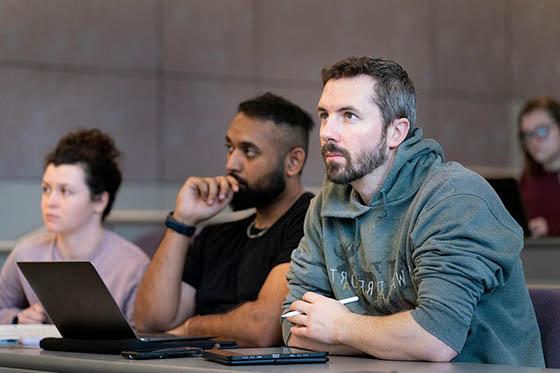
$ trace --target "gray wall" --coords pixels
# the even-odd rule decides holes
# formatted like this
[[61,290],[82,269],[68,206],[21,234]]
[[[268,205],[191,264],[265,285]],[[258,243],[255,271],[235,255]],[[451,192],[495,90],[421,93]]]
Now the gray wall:
[[[39,183],[44,153],[67,131],[76,127],[96,126],[110,132],[124,152],[125,181],[116,208],[170,208],[176,188],[185,175],[222,173],[224,132],[238,101],[269,89],[286,96],[313,112],[320,93],[319,67],[350,55],[378,55],[395,59],[405,66],[416,83],[419,94],[419,122],[427,134],[442,142],[448,158],[472,165],[519,166],[520,161],[515,140],[514,116],[523,99],[538,94],[560,95],[560,21],[560,0],[265,0],[0,0],[0,240],[10,240],[41,223],[38,214]],[[307,186],[319,186],[323,170],[318,151],[318,136],[314,135],[304,181]]]

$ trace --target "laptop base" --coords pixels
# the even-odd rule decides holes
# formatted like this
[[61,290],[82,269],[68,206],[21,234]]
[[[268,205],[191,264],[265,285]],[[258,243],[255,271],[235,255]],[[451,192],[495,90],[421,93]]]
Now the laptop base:
[[237,348],[236,341],[215,339],[195,339],[159,341],[144,341],[136,339],[98,340],[66,338],[51,338],[45,338],[40,341],[40,347],[45,350],[105,354],[120,355],[122,351],[143,351],[174,347],[181,347],[185,346],[192,347],[198,347],[203,349],[220,348]]

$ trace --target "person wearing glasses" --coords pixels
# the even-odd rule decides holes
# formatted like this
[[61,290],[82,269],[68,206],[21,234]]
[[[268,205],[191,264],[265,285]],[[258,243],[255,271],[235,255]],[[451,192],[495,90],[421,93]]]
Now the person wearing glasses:
[[519,136],[521,147],[525,156],[525,164],[520,181],[520,188],[529,222],[529,227],[533,237],[550,236],[560,236],[560,104],[549,97],[536,97],[526,102],[518,116]]
[[0,273],[0,324],[39,324],[48,322],[48,317],[38,299],[16,264],[21,261],[91,261],[121,310],[131,322],[137,286],[149,262],[147,255],[138,247],[105,227],[104,222],[110,212],[122,179],[121,172],[117,163],[120,153],[111,137],[97,129],[85,129],[70,132],[60,139],[56,147],[46,157],[41,186],[41,209],[45,230],[31,235],[21,240],[9,255]]

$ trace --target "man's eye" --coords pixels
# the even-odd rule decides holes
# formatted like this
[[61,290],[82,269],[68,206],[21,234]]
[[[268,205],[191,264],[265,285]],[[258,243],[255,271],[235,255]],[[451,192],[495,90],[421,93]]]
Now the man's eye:
[[229,144],[225,144],[226,149],[227,153],[231,153],[233,150],[233,146]]
[[41,189],[43,193],[47,193],[50,192],[50,187],[46,185],[42,185],[41,188]]
[[328,114],[324,112],[322,112],[318,114],[319,118],[319,119],[324,120],[326,120],[328,118]]
[[247,157],[254,157],[258,154],[256,150],[251,148],[247,148],[246,150],[245,148],[245,153]]
[[354,113],[350,112],[346,112],[345,115],[346,118],[349,119],[353,119],[357,117]]

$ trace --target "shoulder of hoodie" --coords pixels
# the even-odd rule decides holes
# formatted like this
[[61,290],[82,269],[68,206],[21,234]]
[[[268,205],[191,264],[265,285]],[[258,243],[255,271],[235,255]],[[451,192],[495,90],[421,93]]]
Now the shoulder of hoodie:
[[447,162],[432,166],[417,193],[417,197],[422,198],[429,198],[431,201],[430,205],[434,205],[446,199],[457,197],[469,197],[483,200],[488,205],[493,205],[499,202],[499,198],[485,179],[480,175],[456,162]]
[[507,229],[516,235],[522,240],[522,231],[503,205],[500,199],[494,190],[486,180],[480,175],[468,169],[456,162],[445,162],[433,167],[428,173],[424,182],[420,187],[415,198],[423,210],[422,214],[433,208],[440,209],[445,209],[449,208],[456,211],[459,215],[464,213],[458,210],[464,208],[466,204],[454,204],[453,200],[460,198],[464,200],[472,200],[474,206],[485,206],[489,212],[501,226]]

